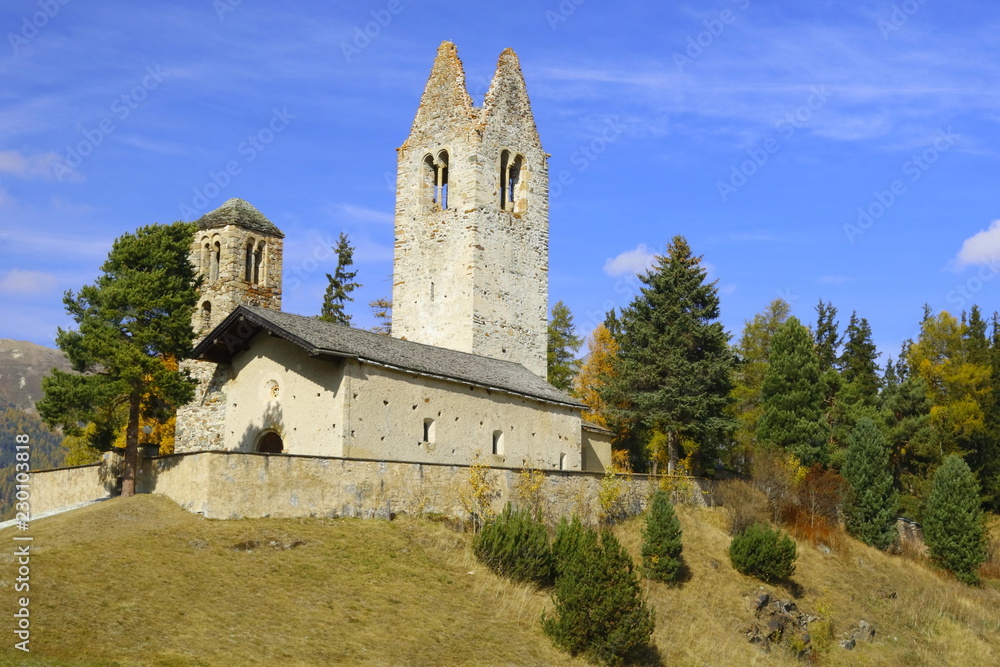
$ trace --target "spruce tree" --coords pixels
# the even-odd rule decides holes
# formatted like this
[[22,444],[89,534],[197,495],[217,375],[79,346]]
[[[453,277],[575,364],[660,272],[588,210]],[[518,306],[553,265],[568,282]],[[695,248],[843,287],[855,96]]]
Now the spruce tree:
[[867,406],[872,406],[876,404],[880,387],[879,370],[877,359],[879,354],[873,341],[869,322],[864,318],[859,318],[855,312],[851,316],[846,332],[846,340],[839,362],[843,379],[852,392],[851,399],[854,404],[860,403]]
[[612,533],[605,531],[598,537],[596,531],[588,529],[581,533],[576,532],[573,547],[566,545],[561,553],[557,548],[557,574],[553,596],[555,611],[553,616],[542,615],[542,627],[556,645],[574,655],[583,655],[593,661],[609,665],[620,665],[632,660],[647,646],[654,627],[654,618],[643,597],[631,558]]
[[549,383],[565,392],[572,389],[574,379],[581,367],[581,362],[576,355],[583,341],[576,335],[571,311],[562,301],[558,301],[552,308],[550,321],[548,327],[547,362],[547,378]]
[[653,496],[646,519],[641,553],[643,570],[648,578],[669,583],[677,582],[683,566],[681,558],[682,548],[680,524],[668,494],[660,488]]
[[968,465],[958,456],[950,455],[935,472],[924,515],[923,525],[924,537],[932,558],[943,567],[951,571],[959,580],[971,584],[978,583],[978,567],[986,558],[986,537],[983,512],[981,508],[978,483]]
[[124,421],[126,452],[121,495],[133,496],[139,459],[138,446],[142,402],[148,401],[162,417],[193,398],[195,383],[187,374],[163,360],[187,357],[193,341],[192,317],[197,299],[197,276],[188,256],[196,226],[190,223],[146,226],[116,239],[96,283],[66,293],[63,300],[78,329],[58,331],[56,343],[72,363],[74,374],[55,370],[43,380],[44,399],[35,406],[49,426],[61,425],[67,435],[81,436],[86,425],[93,423],[91,446],[102,451],[110,448],[115,433]]
[[613,420],[633,433],[642,433],[649,442],[655,433],[664,434],[665,451],[653,451],[654,467],[661,458],[667,458],[668,471],[672,473],[681,454],[682,442],[696,458],[696,466],[715,459],[713,450],[736,424],[724,411],[730,401],[731,375],[734,359],[727,344],[728,336],[719,320],[719,301],[715,283],[706,282],[706,271],[683,237],[676,236],[651,270],[640,276],[642,291],[618,318],[610,317],[608,325],[620,348],[615,361],[615,373],[601,390]]
[[349,271],[348,268],[353,265],[353,248],[350,244],[347,235],[342,232],[338,238],[338,242],[334,249],[338,259],[337,265],[333,275],[327,273],[328,285],[325,293],[319,320],[350,326],[352,317],[343,309],[347,303],[354,300],[349,294],[361,285],[354,281],[358,271]]
[[872,419],[865,417],[860,420],[852,432],[842,473],[850,488],[844,508],[845,525],[849,533],[869,545],[885,551],[896,539],[897,498],[890,463],[890,450],[879,427]]
[[826,433],[822,424],[822,400],[818,362],[812,348],[812,338],[808,330],[793,315],[779,327],[772,342],[771,357],[762,385],[761,398],[763,413],[758,428],[758,438],[761,443],[779,446],[796,455],[802,464],[808,467],[825,459],[824,445]]
[[930,467],[939,460],[940,454],[933,431],[930,413],[932,406],[925,380],[917,376],[907,374],[898,385],[888,385],[881,396],[881,410],[886,430],[886,437],[891,453],[891,464],[901,492],[899,500],[901,514],[919,522],[928,489],[927,477]]
[[837,309],[830,303],[825,303],[821,298],[816,307],[817,315],[817,324],[815,334],[815,345],[820,375],[833,369],[838,359],[837,352],[841,342],[838,330],[838,323],[835,319],[837,314]]

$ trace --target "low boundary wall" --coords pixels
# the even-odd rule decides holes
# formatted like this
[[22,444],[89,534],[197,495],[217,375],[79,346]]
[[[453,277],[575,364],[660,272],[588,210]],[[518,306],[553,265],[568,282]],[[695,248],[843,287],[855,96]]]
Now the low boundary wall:
[[[209,518],[304,517],[385,517],[396,513],[415,514],[435,513],[463,520],[470,518],[471,466],[220,451],[203,451],[142,459],[137,486],[138,492],[163,494],[185,508]],[[496,512],[508,501],[518,504],[540,504],[549,520],[574,513],[592,524],[601,514],[599,494],[605,474],[574,471],[538,471],[543,477],[532,484],[521,469],[485,468],[489,503]],[[114,487],[113,458],[97,465],[32,472],[32,511],[35,515],[82,502],[111,496]],[[623,516],[642,512],[658,480],[638,473],[630,479],[618,475],[612,483],[619,489],[615,511]],[[705,504],[710,496],[709,480],[678,477],[673,485],[688,503]]]

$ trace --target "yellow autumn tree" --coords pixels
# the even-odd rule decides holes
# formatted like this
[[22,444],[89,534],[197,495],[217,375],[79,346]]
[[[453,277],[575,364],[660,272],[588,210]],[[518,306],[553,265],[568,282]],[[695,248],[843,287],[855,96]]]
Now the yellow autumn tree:
[[589,408],[582,414],[584,419],[603,428],[608,428],[607,417],[607,407],[600,395],[599,390],[614,371],[612,361],[618,353],[619,347],[609,330],[601,322],[587,340],[588,354],[585,362],[574,380],[575,395]]
[[[151,397],[148,393],[142,395],[140,402],[139,431],[139,441],[140,445],[159,443],[159,455],[173,454],[174,449],[176,418],[176,406],[153,405]],[[114,447],[125,448],[126,426],[123,424],[117,434],[114,443]],[[178,371],[178,360],[171,356],[162,357],[163,365],[170,371]],[[147,426],[150,432],[146,433]]]
[[985,427],[984,405],[990,394],[990,366],[973,362],[969,357],[964,340],[964,326],[945,310],[935,316],[928,315],[922,323],[920,337],[909,349],[908,359],[911,370],[926,382],[932,403],[931,420],[942,454],[962,453],[966,443],[982,433]]

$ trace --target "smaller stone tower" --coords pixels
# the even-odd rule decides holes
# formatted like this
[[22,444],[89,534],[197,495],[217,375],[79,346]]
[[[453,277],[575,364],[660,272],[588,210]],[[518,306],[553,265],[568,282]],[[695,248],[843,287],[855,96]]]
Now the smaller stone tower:
[[206,334],[219,323],[238,305],[250,305],[281,310],[282,251],[283,233],[252,205],[241,199],[233,198],[196,221],[198,228],[191,252],[191,261],[202,278],[202,287],[193,325],[199,337]]
[[[199,340],[220,323],[239,305],[251,305],[280,311],[282,278],[282,232],[252,205],[241,199],[234,198],[195,221],[198,227],[189,257],[202,279],[198,305],[193,318],[193,327]],[[223,433],[226,405],[226,383],[230,376],[226,368],[210,362],[187,360],[181,364],[198,382],[194,399],[177,411],[175,439],[175,452],[223,449]]]

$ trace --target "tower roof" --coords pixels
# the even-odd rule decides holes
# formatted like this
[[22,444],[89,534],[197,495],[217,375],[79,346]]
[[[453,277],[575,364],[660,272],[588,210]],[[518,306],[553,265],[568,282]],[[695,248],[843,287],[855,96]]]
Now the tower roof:
[[447,40],[440,45],[410,133],[411,137],[420,130],[437,133],[441,128],[467,122],[477,116],[467,90],[464,70],[455,45]]
[[231,198],[216,209],[204,215],[196,221],[199,229],[204,230],[224,227],[228,225],[233,225],[261,233],[283,238],[284,234],[259,211],[247,201],[237,198]]

